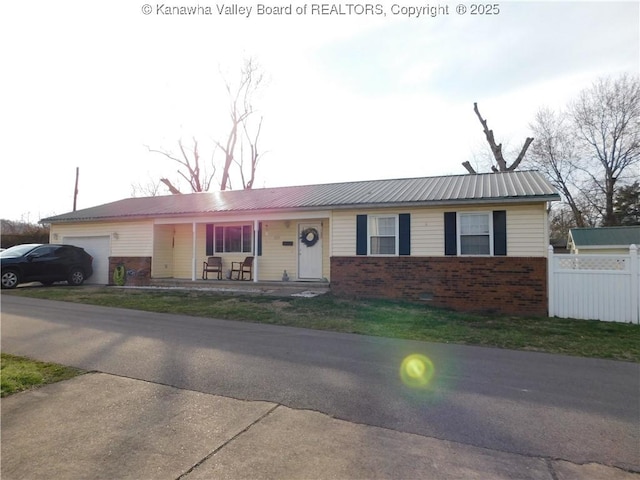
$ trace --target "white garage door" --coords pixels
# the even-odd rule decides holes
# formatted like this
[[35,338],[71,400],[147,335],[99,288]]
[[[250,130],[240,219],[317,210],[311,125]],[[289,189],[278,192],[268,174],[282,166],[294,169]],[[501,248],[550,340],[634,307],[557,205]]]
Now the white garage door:
[[84,282],[88,284],[96,284],[105,285],[109,283],[109,265],[110,243],[110,236],[73,237],[64,237],[62,243],[74,245],[85,249],[93,258],[93,275]]

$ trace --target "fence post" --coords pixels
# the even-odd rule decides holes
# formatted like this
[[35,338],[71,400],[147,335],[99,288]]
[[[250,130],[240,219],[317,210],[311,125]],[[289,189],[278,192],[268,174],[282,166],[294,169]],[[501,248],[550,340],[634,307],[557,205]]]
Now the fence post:
[[548,249],[547,258],[547,271],[548,307],[548,316],[552,317],[556,315],[554,304],[555,299],[554,290],[554,250],[552,245],[549,245]]
[[639,281],[640,273],[639,268],[638,247],[634,244],[629,246],[630,262],[631,284],[631,299],[632,315],[635,323],[640,323],[640,288]]

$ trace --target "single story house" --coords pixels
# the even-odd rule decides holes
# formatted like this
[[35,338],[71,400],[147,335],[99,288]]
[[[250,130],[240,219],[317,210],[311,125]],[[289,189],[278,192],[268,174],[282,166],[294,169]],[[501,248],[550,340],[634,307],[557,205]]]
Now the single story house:
[[532,170],[500,173],[366,181],[246,190],[223,191],[127,199],[46,218],[40,222],[50,224],[51,241],[83,246],[95,257],[94,283],[111,284],[115,268],[125,265],[128,283],[144,284],[155,278],[201,279],[203,263],[211,256],[221,257],[225,271],[246,257],[253,256],[252,281],[282,281],[285,270],[291,281],[329,281],[333,293],[338,296],[399,298],[463,310],[497,311],[518,314],[547,314],[547,251],[549,242],[547,203],[561,198],[541,173]]
[[633,245],[640,247],[640,226],[618,226],[616,227],[571,228],[568,236],[567,247],[572,254],[628,254],[630,246]]

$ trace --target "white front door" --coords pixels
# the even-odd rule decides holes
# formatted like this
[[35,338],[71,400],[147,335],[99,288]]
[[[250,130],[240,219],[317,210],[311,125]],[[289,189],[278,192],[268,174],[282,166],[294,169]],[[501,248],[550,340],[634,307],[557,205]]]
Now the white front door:
[[298,267],[298,279],[316,280],[322,279],[322,262],[323,258],[322,245],[322,231],[321,224],[317,223],[301,223],[298,227],[298,252],[299,256]]

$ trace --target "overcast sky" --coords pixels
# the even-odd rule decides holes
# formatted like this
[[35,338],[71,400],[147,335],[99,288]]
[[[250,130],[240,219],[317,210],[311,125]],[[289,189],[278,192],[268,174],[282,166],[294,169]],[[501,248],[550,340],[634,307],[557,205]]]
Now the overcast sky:
[[[238,72],[243,58],[252,56],[260,63],[268,79],[257,106],[264,119],[261,150],[266,152],[259,167],[255,187],[467,173],[460,164],[467,160],[475,163],[485,149],[483,131],[472,109],[475,100],[500,142],[517,149],[529,133],[528,126],[540,106],[560,108],[600,76],[639,72],[640,15],[639,2],[498,2],[495,15],[471,15],[471,3],[464,14],[456,13],[456,2],[429,3],[449,10],[436,16],[393,14],[405,7],[430,5],[413,1],[381,2],[381,15],[311,15],[312,4],[297,0],[272,0],[267,6],[292,6],[292,15],[259,15],[253,2],[234,4],[253,8],[249,16],[218,15],[218,7],[231,4],[177,0],[159,4],[151,0],[101,2],[36,0],[4,3],[0,23],[2,74],[0,78],[0,154],[2,158],[0,218],[37,222],[40,218],[72,211],[75,168],[80,168],[78,209],[130,197],[133,183],[148,183],[163,176],[176,179],[176,165],[145,147],[175,151],[179,138],[189,145],[195,136],[205,159],[211,155],[215,141],[226,135],[227,105],[219,71]],[[200,6],[198,15],[163,15],[162,6]],[[335,4],[347,13],[348,2]]]

